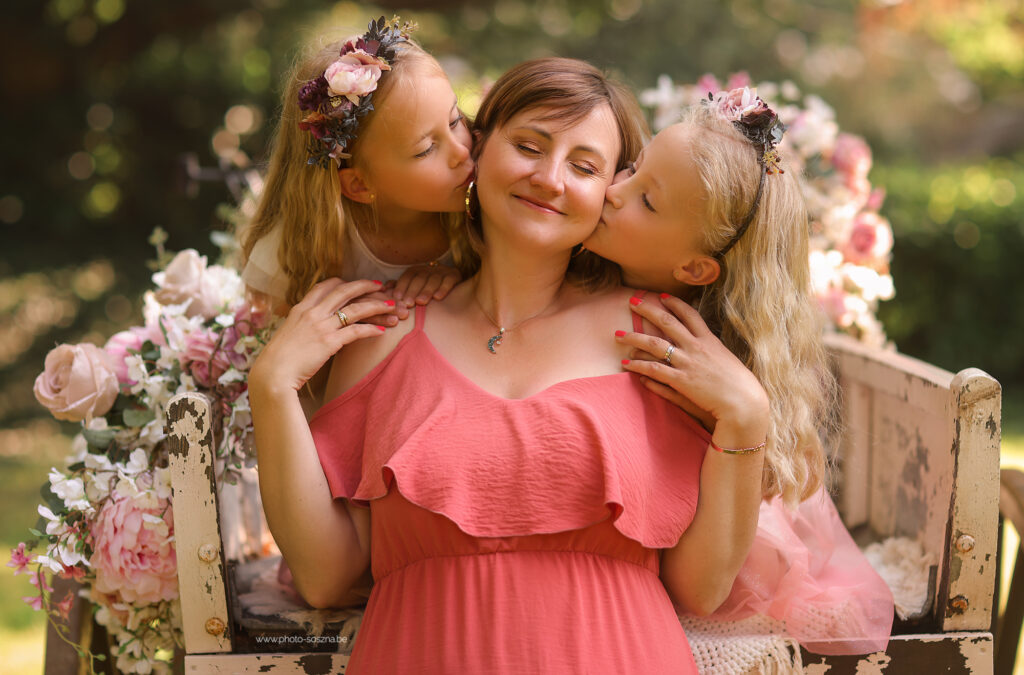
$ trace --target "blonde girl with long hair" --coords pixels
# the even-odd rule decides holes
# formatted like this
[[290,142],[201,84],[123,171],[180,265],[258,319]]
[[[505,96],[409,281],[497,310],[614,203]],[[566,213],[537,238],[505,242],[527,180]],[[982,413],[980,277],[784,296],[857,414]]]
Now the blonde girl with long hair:
[[282,315],[324,278],[399,280],[393,293],[400,306],[442,298],[459,279],[450,241],[464,209],[464,196],[473,171],[470,134],[450,82],[436,60],[407,36],[412,26],[380,18],[361,36],[338,41],[321,36],[301,52],[286,79],[264,187],[253,221],[242,236],[243,278],[251,289]]
[[799,181],[776,146],[785,129],[764,102],[746,89],[719,93],[714,99],[690,109],[680,122],[660,132],[608,190],[601,222],[583,246],[620,265],[626,285],[662,292],[660,298],[635,304],[635,311],[664,331],[663,338],[620,331],[615,339],[636,349],[625,368],[644,376],[645,385],[697,416],[707,428],[714,430],[718,410],[736,396],[735,359],[756,375],[769,400],[769,423],[761,481],[762,507],[753,547],[726,602],[712,616],[735,620],[758,612],[786,622],[786,630],[810,648],[825,653],[864,653],[884,648],[892,622],[892,595],[850,539],[823,487],[826,468],[826,445],[835,435],[836,387],[822,342],[822,315],[810,291],[807,215]]

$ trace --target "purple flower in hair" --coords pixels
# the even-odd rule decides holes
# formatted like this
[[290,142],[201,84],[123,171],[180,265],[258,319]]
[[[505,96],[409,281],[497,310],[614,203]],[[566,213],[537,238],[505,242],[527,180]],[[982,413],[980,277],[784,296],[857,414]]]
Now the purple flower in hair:
[[300,109],[305,110],[318,111],[320,108],[330,97],[327,80],[321,75],[305,83],[300,90],[298,98]]

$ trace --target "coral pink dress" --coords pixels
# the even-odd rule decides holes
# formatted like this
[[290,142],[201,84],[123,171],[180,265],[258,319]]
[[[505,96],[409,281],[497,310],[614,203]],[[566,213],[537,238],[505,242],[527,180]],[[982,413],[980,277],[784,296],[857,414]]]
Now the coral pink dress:
[[331,494],[371,508],[373,589],[348,667],[349,673],[697,673],[689,645],[659,575],[659,549],[674,546],[691,521],[696,509],[699,475],[709,436],[692,418],[643,387],[627,372],[563,381],[527,398],[512,400],[490,394],[461,374],[436,351],[423,330],[425,310],[417,307],[415,327],[386,359],[357,385],[323,407],[310,423]]

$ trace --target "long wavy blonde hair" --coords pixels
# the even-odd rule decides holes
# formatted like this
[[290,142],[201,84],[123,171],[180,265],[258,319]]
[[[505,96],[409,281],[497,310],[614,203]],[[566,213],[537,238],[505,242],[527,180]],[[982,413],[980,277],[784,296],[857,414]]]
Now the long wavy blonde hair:
[[[345,228],[356,223],[376,223],[374,207],[350,200],[342,194],[337,171],[307,165],[309,134],[298,127],[303,115],[298,105],[298,92],[308,80],[321,74],[336,59],[346,39],[331,39],[322,35],[299,52],[284,81],[281,98],[281,111],[273,137],[265,184],[254,216],[242,236],[242,265],[247,262],[256,243],[279,225],[282,229],[278,261],[289,281],[285,299],[289,306],[294,305],[319,281],[340,274],[345,253]],[[414,62],[443,71],[437,61],[414,42],[396,44],[396,56],[391,70],[380,79],[373,98],[374,110],[360,121],[360,130],[364,130],[386,101],[397,83],[405,78]],[[366,157],[371,154],[358,137],[347,151],[353,156],[342,162],[341,167],[365,165]],[[461,214],[442,214],[442,221],[451,238],[461,227]]]
[[[836,434],[834,411],[838,393],[822,342],[823,316],[810,290],[807,211],[796,172],[783,164],[786,173],[766,175],[761,201],[748,229],[721,260],[722,272],[713,284],[693,289],[697,309],[727,347],[743,361],[764,386],[771,403],[771,421],[761,488],[765,497],[781,495],[790,505],[813,494],[825,479],[826,449]],[[706,106],[694,106],[682,122],[696,128],[690,149],[705,191],[705,219],[703,246],[709,254],[719,251],[731,240],[753,203],[763,169],[753,145],[734,126]]]

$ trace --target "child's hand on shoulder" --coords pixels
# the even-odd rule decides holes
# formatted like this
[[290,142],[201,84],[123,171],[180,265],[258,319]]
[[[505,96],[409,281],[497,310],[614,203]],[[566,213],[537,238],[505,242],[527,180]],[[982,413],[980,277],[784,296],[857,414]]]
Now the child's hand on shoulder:
[[[431,300],[442,300],[461,279],[461,275],[457,269],[448,266],[435,263],[411,266],[397,281],[389,283],[391,294],[399,307],[403,306],[407,308],[417,305],[425,305]],[[399,318],[403,318],[399,313]]]

